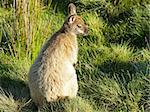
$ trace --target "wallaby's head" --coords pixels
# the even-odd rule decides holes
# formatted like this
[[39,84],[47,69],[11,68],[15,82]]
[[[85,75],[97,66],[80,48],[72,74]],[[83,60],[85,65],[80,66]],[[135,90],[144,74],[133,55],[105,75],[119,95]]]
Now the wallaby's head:
[[64,24],[66,28],[67,26],[67,30],[72,33],[77,34],[87,35],[88,31],[88,27],[87,26],[81,17],[77,15],[76,10],[76,6],[72,3],[70,3],[68,7],[68,14],[69,12],[68,17],[65,22]]

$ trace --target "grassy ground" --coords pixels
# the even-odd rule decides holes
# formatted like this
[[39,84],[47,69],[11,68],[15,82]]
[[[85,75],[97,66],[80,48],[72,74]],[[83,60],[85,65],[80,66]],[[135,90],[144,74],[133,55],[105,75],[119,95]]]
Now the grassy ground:
[[[89,27],[89,35],[85,37],[78,36],[79,48],[78,63],[76,69],[78,76],[79,91],[76,99],[55,102],[49,105],[47,105],[41,110],[44,112],[63,112],[61,111],[70,112],[150,112],[150,19],[150,5],[148,0],[141,1],[139,0],[103,0],[99,1],[95,0],[82,0],[78,1],[72,0],[77,6],[77,11],[85,20]],[[35,108],[30,98],[28,86],[28,72],[30,67],[38,53],[43,43],[56,31],[62,26],[64,19],[66,15],[68,0],[60,1],[62,0],[46,0],[43,2],[39,3],[40,0],[29,0],[29,8],[25,3],[18,0],[16,7],[16,9],[12,8],[13,4],[13,1],[5,0],[1,3],[0,12],[0,60],[0,112],[31,112],[35,110]]]

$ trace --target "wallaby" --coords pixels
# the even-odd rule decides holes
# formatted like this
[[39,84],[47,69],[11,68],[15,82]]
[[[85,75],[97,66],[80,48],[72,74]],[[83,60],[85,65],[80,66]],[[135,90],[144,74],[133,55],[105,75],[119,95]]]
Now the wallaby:
[[76,97],[78,89],[77,77],[76,72],[74,66],[77,62],[78,47],[77,40],[77,34],[87,35],[88,31],[88,28],[81,17],[77,15],[76,11],[76,7],[74,4],[70,3],[68,7],[68,10],[69,14],[64,23],[61,29],[52,36],[44,45],[38,55],[35,61],[31,67],[29,73],[29,86],[31,97],[33,101],[38,107],[43,105],[46,102],[51,102],[59,100],[61,98],[66,98],[64,97],[72,98]]

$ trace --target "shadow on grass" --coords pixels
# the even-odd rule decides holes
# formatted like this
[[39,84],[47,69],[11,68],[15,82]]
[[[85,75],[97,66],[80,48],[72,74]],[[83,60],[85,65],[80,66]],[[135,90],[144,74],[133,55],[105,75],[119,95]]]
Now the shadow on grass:
[[110,26],[112,25],[119,24],[120,24],[120,21],[126,21],[130,16],[131,18],[132,14],[130,10],[126,10],[126,11],[118,13],[114,15],[110,14],[106,8],[107,7],[103,4],[100,3],[102,2],[96,1],[94,2],[89,2],[88,5],[85,6],[85,5],[79,2],[78,4],[81,8],[82,9],[86,11],[90,10],[93,11],[98,12],[96,13],[100,14],[101,17],[106,21],[107,21]]
[[[24,81],[18,78],[20,77],[17,71],[14,67],[14,66],[8,64],[4,64],[0,62],[0,89],[1,87],[7,97],[9,97],[9,95],[11,95],[15,101],[19,101],[20,106],[19,104],[18,107],[19,108],[23,105],[30,100],[30,96],[28,84]],[[35,107],[32,102],[30,104],[29,102],[28,108],[24,107],[26,108],[27,111],[27,109],[31,111],[31,110],[34,111],[35,109]]]
[[29,99],[29,89],[27,83],[26,83],[22,80],[18,78],[22,76],[18,76],[20,75],[15,67],[16,66],[13,66],[8,64],[4,64],[0,62],[0,86],[4,91],[13,95],[14,99],[21,99],[25,98]]
[[[86,78],[90,77],[94,80],[96,80],[100,78],[101,79],[102,77],[106,77],[111,78],[111,79],[115,77],[119,78],[122,83],[124,83],[125,88],[126,87],[128,83],[129,82],[133,79],[135,79],[140,76],[147,76],[149,71],[150,71],[149,67],[148,69],[149,63],[148,61],[144,61],[130,62],[131,61],[124,62],[112,60],[108,60],[110,61],[107,61],[101,64],[92,66],[92,68],[88,68],[88,66],[82,65],[82,73],[85,73],[82,75],[78,75],[79,79],[82,79],[84,77],[88,77]],[[80,74],[80,72],[77,68],[77,74]],[[91,74],[93,75],[89,75],[89,73]],[[125,80],[125,84],[124,82]]]
[[[96,13],[100,16],[98,17],[102,17],[105,22],[106,24],[107,22],[106,32],[104,29],[104,35],[108,42],[115,43],[121,43],[122,41],[125,42],[130,42],[132,46],[136,47],[137,48],[147,48],[147,44],[148,46],[150,42],[148,38],[149,38],[149,35],[150,31],[146,29],[149,29],[149,26],[146,21],[147,21],[146,15],[139,15],[139,17],[134,16],[136,15],[133,9],[128,8],[130,9],[122,10],[121,12],[121,9],[116,10],[118,7],[115,8],[115,5],[114,7],[115,11],[114,9],[111,13],[108,9],[111,9],[107,7],[107,4],[105,4],[105,5],[98,1],[92,2],[94,1],[90,2],[86,5],[79,2],[77,5],[78,5],[83,12],[88,12],[86,11],[93,12],[98,12]],[[127,32],[125,32],[120,34],[119,31],[117,35],[115,33],[114,35],[114,31],[116,33],[115,27],[117,29],[117,26],[122,29],[118,29],[119,30],[123,30]],[[144,8],[139,9],[139,11],[142,10],[144,10]],[[127,26],[123,27],[123,25],[126,25],[127,23]],[[113,36],[116,38],[111,38]],[[139,5],[140,5],[143,7],[140,3]],[[114,12],[118,11],[117,12],[117,13]],[[138,21],[136,20],[137,18],[138,20]],[[138,26],[136,25],[139,24]]]
[[23,81],[22,81],[18,79],[12,79],[8,77],[5,76],[3,77],[4,76],[0,77],[0,87],[6,92],[12,94],[15,100],[22,99],[20,100],[25,99],[29,100],[28,99],[30,98],[28,85]]
[[119,74],[127,71],[131,74],[141,73],[146,74],[148,65],[148,61],[144,61],[132,62],[128,61],[130,62],[113,61],[108,61],[99,65],[99,69],[103,72],[108,74],[108,73],[112,74],[115,73]]
[[41,108],[40,111],[43,112],[50,112],[48,111],[55,112],[65,112],[65,102],[67,102],[67,99],[63,99],[63,100],[56,101],[48,103]]

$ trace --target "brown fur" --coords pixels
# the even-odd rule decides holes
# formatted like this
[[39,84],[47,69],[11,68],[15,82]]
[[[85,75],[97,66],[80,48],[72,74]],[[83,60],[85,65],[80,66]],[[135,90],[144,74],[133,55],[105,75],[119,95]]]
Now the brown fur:
[[76,39],[77,34],[87,34],[87,27],[81,17],[76,15],[76,7],[72,4],[70,4],[68,10],[69,8],[69,15],[65,21],[64,24],[61,29],[57,32],[45,43],[32,66],[31,67],[29,73],[29,85],[31,97],[37,106],[41,106],[46,102],[50,102],[55,101],[61,98],[67,97],[71,98],[76,97],[78,89],[77,78],[77,76],[75,70],[73,66],[77,61],[78,48],[77,41],[77,37]]

